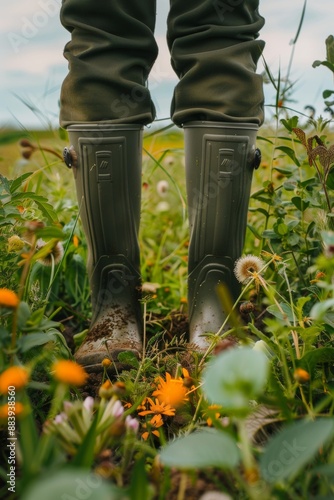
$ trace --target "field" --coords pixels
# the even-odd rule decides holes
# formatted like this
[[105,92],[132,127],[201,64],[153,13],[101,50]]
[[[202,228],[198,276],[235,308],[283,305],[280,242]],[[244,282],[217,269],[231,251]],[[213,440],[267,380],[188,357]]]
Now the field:
[[333,309],[334,243],[333,220],[334,184],[334,146],[331,120],[298,116],[277,99],[274,117],[260,129],[257,146],[262,150],[262,163],[254,173],[244,254],[246,260],[255,256],[260,268],[247,267],[241,295],[229,311],[231,327],[227,332],[212,332],[210,350],[204,355],[187,349],[187,263],[189,239],[185,185],[183,139],[181,131],[172,127],[161,130],[157,127],[145,131],[143,156],[141,225],[139,238],[141,254],[142,302],[146,344],[144,356],[139,361],[129,353],[119,355],[128,368],[115,374],[110,359],[103,360],[100,373],[88,377],[72,356],[87,334],[92,313],[86,268],[87,247],[78,213],[72,173],[62,162],[62,149],[69,144],[65,131],[5,131],[1,132],[0,237],[0,414],[2,430],[0,458],[1,498],[29,500],[44,498],[51,500],[80,498],[145,500],[222,499],[329,499],[334,497],[334,384]]

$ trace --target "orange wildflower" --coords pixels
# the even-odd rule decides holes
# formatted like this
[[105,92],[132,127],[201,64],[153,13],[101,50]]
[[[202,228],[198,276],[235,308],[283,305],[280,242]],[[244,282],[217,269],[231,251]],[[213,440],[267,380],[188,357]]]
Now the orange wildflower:
[[76,248],[79,246],[79,239],[77,235],[74,235],[73,238],[73,243]]
[[23,412],[24,411],[24,407],[22,403],[20,402],[16,402],[14,407],[7,404],[1,405],[0,408],[0,420],[6,420],[11,413],[15,411],[15,417],[16,417],[20,416]]
[[154,414],[170,416],[174,416],[175,414],[175,409],[171,407],[171,405],[164,402],[160,403],[158,398],[156,398],[154,402],[151,398],[147,397],[146,400],[149,404],[150,405],[150,409],[148,410],[144,410],[138,413],[139,415],[143,416],[154,413]]
[[7,394],[9,386],[14,386],[16,391],[22,389],[28,382],[29,377],[29,373],[27,369],[21,366],[12,366],[3,372],[0,376],[0,393]]
[[297,368],[294,373],[294,379],[298,382],[300,383],[304,383],[310,380],[310,374],[305,370],[301,368]]
[[0,288],[0,307],[15,308],[19,305],[19,299],[16,293],[6,288]]
[[66,384],[75,386],[79,386],[83,385],[86,381],[88,377],[88,373],[84,369],[84,368],[75,362],[70,360],[60,360],[55,362],[52,368],[54,378],[58,381]]
[[154,415],[150,421],[146,423],[143,424],[143,428],[149,430],[147,430],[142,434],[142,438],[146,441],[151,433],[157,437],[160,437],[160,433],[157,429],[162,426],[163,426],[163,422],[161,414],[157,414],[159,415]]
[[172,378],[170,374],[166,372],[166,380],[159,376],[158,383],[158,389],[153,392],[153,396],[157,396],[160,403],[164,403],[170,405],[175,408],[183,403],[188,400],[187,393],[187,388],[184,384],[182,378],[177,378],[179,379]]

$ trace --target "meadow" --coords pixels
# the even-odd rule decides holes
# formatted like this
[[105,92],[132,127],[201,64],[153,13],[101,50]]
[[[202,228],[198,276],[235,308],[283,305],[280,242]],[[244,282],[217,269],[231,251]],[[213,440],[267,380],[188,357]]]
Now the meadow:
[[[277,100],[272,105],[272,118],[260,129],[257,146],[262,150],[262,163],[254,173],[244,254],[262,259],[260,269],[248,268],[240,297],[228,312],[231,328],[226,332],[212,332],[210,349],[204,356],[187,349],[187,255],[189,242],[185,188],[182,132],[171,126],[160,130],[158,124],[145,131],[143,156],[141,234],[142,311],[145,325],[145,351],[140,361],[127,352],[119,355],[130,369],[111,375],[111,360],[104,359],[100,374],[89,377],[72,356],[87,334],[91,315],[90,294],[86,270],[87,248],[78,213],[72,174],[62,161],[62,151],[68,140],[64,130],[34,131],[2,131],[0,137],[1,155],[0,200],[0,403],[1,441],[0,462],[1,498],[29,500],[37,499],[176,499],[228,500],[235,499],[329,499],[334,497],[334,344],[334,221],[334,144],[331,118],[305,116],[289,108],[289,88],[268,72],[268,78],[277,90]],[[328,108],[333,91],[324,89],[324,99]],[[329,53],[325,65],[334,72],[334,62]]]

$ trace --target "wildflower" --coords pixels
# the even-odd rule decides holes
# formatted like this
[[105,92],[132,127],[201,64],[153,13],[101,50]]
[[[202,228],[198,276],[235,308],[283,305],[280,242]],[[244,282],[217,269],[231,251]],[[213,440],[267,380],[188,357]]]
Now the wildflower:
[[294,373],[294,379],[298,382],[300,383],[304,383],[310,380],[310,374],[305,370],[301,368],[297,368]]
[[324,272],[318,271],[316,274],[314,279],[310,280],[310,283],[312,284],[319,283],[317,282],[324,280],[322,279],[326,278],[326,274]]
[[157,184],[157,193],[161,196],[166,196],[167,193],[169,188],[169,184],[168,181],[164,180],[160,180]]
[[158,203],[156,207],[157,212],[165,212],[169,211],[170,207],[169,203],[165,201],[162,201]]
[[241,283],[247,283],[253,278],[255,273],[259,274],[264,266],[264,263],[262,259],[256,256],[250,254],[240,258],[236,261],[234,269],[234,273],[237,279]]
[[7,394],[9,386],[14,386],[16,391],[21,389],[27,385],[29,378],[29,372],[25,367],[21,366],[12,366],[4,371],[0,376],[0,393]]
[[17,252],[21,250],[24,246],[25,244],[23,240],[17,235],[14,235],[7,239],[7,247],[8,253]]
[[183,403],[187,400],[187,388],[184,386],[182,378],[177,378],[179,379],[172,378],[170,374],[166,372],[166,380],[159,376],[158,383],[158,388],[154,391],[152,395],[157,397],[160,403],[164,403],[170,405],[175,408]]
[[54,378],[58,381],[66,384],[76,386],[80,386],[84,385],[88,377],[88,373],[84,369],[84,368],[75,362],[70,360],[60,360],[55,362],[52,368]]
[[50,240],[53,241],[53,245],[50,247],[51,242],[47,243],[43,240],[39,239],[36,244],[36,250],[39,251],[45,247],[45,253],[37,260],[45,266],[49,266],[58,264],[62,258],[64,253],[64,249],[62,243],[56,240]]
[[12,308],[15,309],[19,304],[19,299],[16,293],[6,288],[0,288],[0,307]]
[[139,423],[137,419],[133,418],[129,415],[128,415],[125,420],[125,425],[127,430],[132,432],[136,434],[138,431],[139,427]]
[[207,410],[205,413],[206,416],[207,414],[207,420],[206,418],[207,425],[211,427],[213,424],[213,420],[216,420],[221,416],[222,408],[220,405],[213,404],[215,405],[212,405],[208,406]]
[[23,157],[24,158],[28,160],[34,152],[35,150],[36,152],[36,147],[27,139],[22,139],[19,144],[23,148],[21,153]]
[[180,302],[182,304],[187,304],[188,302],[187,298],[185,297],[181,297]]
[[[154,402],[150,397],[146,398],[146,399],[150,406],[150,410],[145,410],[138,413],[141,416],[145,416],[152,413],[162,415],[170,416],[174,416],[175,414],[175,409],[169,404],[165,402],[160,402],[158,398],[156,398]],[[152,394],[155,395],[155,393]]]
[[73,238],[73,245],[77,248],[79,245],[79,239],[77,235],[74,235]]
[[108,399],[112,397],[113,393],[113,387],[111,382],[109,381],[111,380],[106,380],[101,386],[99,390],[99,397],[101,398]]
[[147,440],[150,434],[150,433],[156,436],[156,437],[160,437],[160,433],[157,429],[162,426],[163,426],[163,422],[161,414],[158,414],[153,416],[151,420],[143,424],[143,429],[149,429],[145,431],[142,435],[142,439]]
[[[5,404],[0,406],[0,420],[6,420],[10,414],[11,411],[13,411],[13,407],[12,406],[8,406],[8,404]],[[16,402],[15,405],[15,418],[23,414],[24,408],[23,404],[20,402]]]
[[103,368],[107,368],[112,365],[112,361],[108,358],[104,358],[101,363],[101,364]]

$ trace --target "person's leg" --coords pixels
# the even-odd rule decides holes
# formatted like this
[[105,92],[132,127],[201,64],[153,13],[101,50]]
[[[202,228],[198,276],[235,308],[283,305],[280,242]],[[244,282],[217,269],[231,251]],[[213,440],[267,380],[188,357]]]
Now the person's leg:
[[263,18],[258,14],[258,0],[229,0],[225,2],[217,0],[194,0],[190,6],[181,0],[172,0],[168,24],[168,39],[173,66],[180,79],[175,91],[172,106],[172,118],[175,123],[184,127],[185,145],[186,179],[190,229],[188,293],[190,341],[197,349],[205,350],[208,344],[204,334],[217,332],[227,317],[216,290],[219,284],[226,284],[233,302],[239,294],[239,287],[233,273],[235,261],[241,254],[243,249],[252,176],[252,172],[259,162],[259,151],[255,149],[256,132],[263,119],[263,94],[261,77],[254,72],[263,48],[263,42],[256,40],[259,29],[263,26]]
[[157,48],[153,34],[155,19],[155,0],[140,2],[136,0],[121,1],[65,0],[62,5],[61,18],[63,25],[71,32],[72,38],[65,48],[65,56],[69,62],[69,73],[62,86],[60,119],[61,125],[67,129],[71,146],[63,151],[66,164],[73,169],[81,218],[89,250],[88,267],[92,296],[93,315],[88,336],[75,354],[76,359],[90,371],[102,370],[101,361],[105,358],[112,358],[119,369],[118,353],[129,350],[140,356],[141,346],[142,321],[140,303],[140,263],[138,237],[140,215],[141,183],[142,131],[143,124],[153,121],[154,109],[146,84],[147,76],[157,54]]
[[179,0],[170,0],[167,40],[171,55],[172,65],[180,80],[175,89],[171,112],[173,122],[180,126],[192,120],[235,122],[263,124],[263,92],[262,77],[255,72],[258,60],[262,53],[264,42],[257,40],[259,30],[263,27],[264,21],[258,12],[259,0],[194,0],[190,3]]
[[153,121],[155,112],[146,83],[151,68],[157,56],[158,49],[153,34],[155,25],[156,13],[155,0],[146,0],[142,2],[135,0],[94,0],[63,0],[61,11],[61,23],[71,34],[71,41],[65,46],[64,55],[69,64],[69,72],[62,85],[60,100],[60,123],[65,129],[68,125],[88,122],[131,123],[147,124]]

